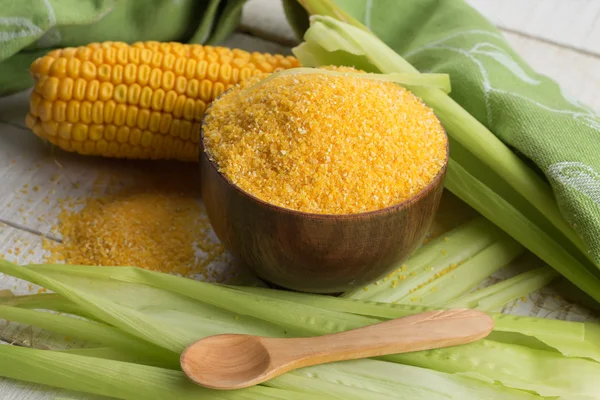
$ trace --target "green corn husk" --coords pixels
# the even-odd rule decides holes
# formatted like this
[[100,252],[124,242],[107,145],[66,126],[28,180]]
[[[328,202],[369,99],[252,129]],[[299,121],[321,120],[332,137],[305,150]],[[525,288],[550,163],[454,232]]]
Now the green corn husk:
[[[401,312],[414,309],[405,305],[366,303],[354,300],[331,298],[313,305],[245,292],[221,286],[128,267],[90,267],[54,265],[19,267],[6,262],[0,262],[0,272],[27,279],[50,289],[72,301],[100,320],[126,332],[168,350],[180,351],[189,343],[209,334],[231,332],[254,333],[259,325],[264,332],[280,333],[276,336],[305,336],[332,333],[370,324],[382,320],[381,316],[365,312],[366,308],[396,312],[401,305]],[[441,372],[449,379],[460,376],[481,383],[497,382],[499,392],[514,390],[528,390],[537,395],[552,396],[574,395],[595,398],[600,391],[600,383],[591,377],[600,372],[600,363],[575,357],[566,357],[554,348],[542,349],[487,339],[476,343],[445,350],[437,350],[385,357],[385,360],[404,363]],[[575,344],[582,341],[581,336],[566,329],[552,338],[560,344],[564,340],[569,340]],[[326,308],[326,302],[337,301],[354,305],[355,313],[342,312]],[[388,382],[383,386],[367,380],[371,385],[362,388],[385,396],[384,388],[390,385],[399,390],[403,386],[398,382]],[[192,323],[200,314],[198,310],[215,316],[202,325]],[[541,320],[542,324],[535,323],[534,338],[543,337],[540,326],[558,322]],[[523,364],[517,375],[510,374],[515,359]],[[209,323],[218,324],[222,332],[217,332]],[[192,321],[189,326],[180,324],[181,319]],[[361,381],[355,376],[350,376],[348,382]],[[554,380],[555,374],[569,378]],[[298,294],[313,299],[321,297]],[[508,329],[516,330],[514,325]]]
[[[133,400],[196,399],[214,400],[239,399],[255,400],[260,399],[281,399],[298,400],[305,399],[305,393],[258,386],[238,391],[218,391],[207,389],[192,383],[179,371],[123,362],[50,351],[32,349],[6,345],[0,345],[0,374],[5,377],[32,382],[99,395]],[[334,397],[311,394],[316,399],[331,399]]]

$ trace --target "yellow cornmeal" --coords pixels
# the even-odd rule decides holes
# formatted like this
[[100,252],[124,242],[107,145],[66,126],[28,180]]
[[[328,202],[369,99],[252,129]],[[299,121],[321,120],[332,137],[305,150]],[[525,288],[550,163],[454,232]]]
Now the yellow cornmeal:
[[248,81],[224,95],[213,104],[205,123],[205,148],[222,172],[241,189],[271,204],[305,212],[325,214],[350,214],[380,209],[399,203],[418,193],[433,180],[442,167],[446,156],[447,139],[440,123],[432,111],[410,92],[394,83],[374,81],[355,77],[314,74],[296,74],[277,77],[263,84],[244,90],[261,78]]

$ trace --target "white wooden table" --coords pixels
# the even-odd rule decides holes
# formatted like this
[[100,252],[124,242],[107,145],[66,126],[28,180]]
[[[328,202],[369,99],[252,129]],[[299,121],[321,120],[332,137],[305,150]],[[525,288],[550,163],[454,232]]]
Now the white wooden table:
[[[25,126],[23,121],[28,105],[27,92],[0,99],[0,180],[3,189],[0,193],[0,256],[19,263],[39,262],[43,260],[42,236],[58,240],[50,231],[58,211],[56,200],[70,195],[81,196],[91,191],[93,177],[110,167],[110,160],[90,159],[53,151],[36,138]],[[568,92],[600,113],[600,6],[600,0],[468,0],[471,4],[497,24],[514,47],[534,68],[558,81]],[[285,20],[279,0],[250,0],[245,7],[242,27],[224,45],[274,53],[288,53],[296,39]],[[0,320],[0,339],[43,348],[47,344],[57,347],[69,347],[72,343],[49,333]],[[0,399],[45,399],[54,397],[58,392],[10,380],[0,380]],[[17,294],[34,293],[39,289],[0,274],[0,289],[9,289]],[[586,312],[576,307],[553,304],[553,310],[562,309],[549,316],[575,319],[584,318]],[[532,313],[525,304],[514,303],[509,308],[518,312]]]

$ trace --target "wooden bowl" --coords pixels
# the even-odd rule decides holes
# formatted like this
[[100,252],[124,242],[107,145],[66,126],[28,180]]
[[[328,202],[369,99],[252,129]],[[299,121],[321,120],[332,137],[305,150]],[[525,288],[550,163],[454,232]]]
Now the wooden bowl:
[[201,132],[200,166],[202,195],[209,219],[216,234],[227,249],[240,260],[250,266],[260,278],[279,286],[299,291],[318,293],[338,293],[366,285],[380,278],[398,266],[414,251],[424,238],[433,220],[441,198],[448,157],[448,146],[444,166],[432,182],[413,198],[383,209],[358,214],[338,215],[311,214],[275,206],[257,198],[241,189],[219,172],[217,167],[204,150],[204,125]]

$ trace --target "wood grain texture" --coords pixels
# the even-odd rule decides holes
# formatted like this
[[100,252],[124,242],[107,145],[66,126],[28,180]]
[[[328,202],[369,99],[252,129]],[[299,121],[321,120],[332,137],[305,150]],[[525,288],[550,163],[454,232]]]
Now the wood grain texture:
[[191,380],[204,386],[215,389],[237,389],[256,385],[287,372],[300,368],[327,363],[454,346],[469,343],[484,338],[492,331],[494,324],[493,319],[483,312],[460,309],[428,312],[388,321],[348,331],[316,337],[284,339],[232,334],[211,336],[194,343],[185,350],[181,357],[181,368]]
[[[201,150],[200,161],[202,195],[209,219],[217,236],[228,250],[242,262],[249,266],[264,280],[282,287],[299,291],[319,293],[339,293],[371,283],[402,263],[421,243],[431,226],[441,199],[445,166],[428,186],[412,198],[399,204],[380,210],[358,214],[336,215],[310,214],[271,205],[238,188],[220,173],[205,151]],[[201,130],[201,146],[204,140],[204,134]],[[449,155],[446,150],[446,164]]]
[[564,47],[575,49],[585,52],[600,55],[600,3],[596,0],[506,0],[466,0],[473,6],[500,28],[506,30],[560,45]]

